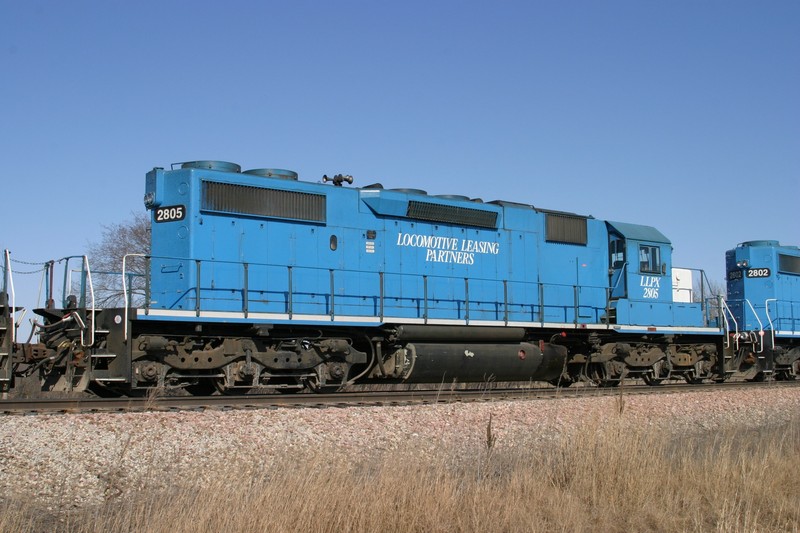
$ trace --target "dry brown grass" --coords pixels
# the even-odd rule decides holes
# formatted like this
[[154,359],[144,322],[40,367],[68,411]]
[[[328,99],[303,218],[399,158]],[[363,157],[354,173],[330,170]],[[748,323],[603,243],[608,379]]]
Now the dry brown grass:
[[175,480],[171,491],[152,489],[145,482],[136,493],[109,494],[107,503],[98,507],[47,512],[8,496],[0,502],[0,531],[149,532],[185,533],[230,531],[265,532],[418,532],[653,531],[800,531],[800,417],[787,426],[744,431],[734,425],[722,431],[676,437],[633,426],[615,412],[606,420],[586,424],[579,434],[548,446],[504,446],[488,426],[474,430],[486,435],[486,447],[469,458],[446,448],[435,458],[417,458],[412,450],[349,463],[332,449],[285,458],[279,465],[268,468],[259,463],[241,464],[234,449],[230,453],[230,468],[203,486],[198,479]]

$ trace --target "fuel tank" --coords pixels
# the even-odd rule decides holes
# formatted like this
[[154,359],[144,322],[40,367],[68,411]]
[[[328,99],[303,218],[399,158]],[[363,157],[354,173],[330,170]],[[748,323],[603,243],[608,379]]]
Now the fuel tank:
[[522,343],[493,344],[489,343],[422,343],[408,343],[405,348],[410,367],[404,381],[409,382],[439,382],[456,380],[462,382],[503,381],[547,381],[556,379],[561,375],[567,354],[566,347],[545,343],[536,344]]

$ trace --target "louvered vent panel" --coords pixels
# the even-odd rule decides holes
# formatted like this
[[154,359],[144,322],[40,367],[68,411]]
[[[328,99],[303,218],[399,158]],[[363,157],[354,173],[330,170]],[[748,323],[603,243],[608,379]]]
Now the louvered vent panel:
[[550,213],[546,215],[546,241],[573,244],[586,245],[588,241],[587,232],[587,219],[583,217]]
[[318,222],[326,222],[326,196],[300,192],[271,189],[241,185],[204,181],[202,193],[202,209],[213,211]]
[[407,217],[422,220],[488,228],[496,228],[497,224],[497,214],[496,212],[453,206],[434,204],[416,201],[409,201],[407,212]]

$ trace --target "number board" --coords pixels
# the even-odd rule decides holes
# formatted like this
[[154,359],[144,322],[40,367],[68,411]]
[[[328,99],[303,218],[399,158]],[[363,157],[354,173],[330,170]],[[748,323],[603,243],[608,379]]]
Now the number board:
[[771,276],[771,272],[769,268],[750,268],[746,270],[746,278],[765,278]]
[[179,221],[184,219],[186,210],[184,205],[178,205],[174,206],[168,206],[160,207],[155,210],[155,222],[159,223],[162,222],[166,222]]
[[738,280],[744,277],[751,278],[767,278],[771,276],[771,270],[768,268],[749,268],[745,270],[737,270],[728,272],[728,280]]

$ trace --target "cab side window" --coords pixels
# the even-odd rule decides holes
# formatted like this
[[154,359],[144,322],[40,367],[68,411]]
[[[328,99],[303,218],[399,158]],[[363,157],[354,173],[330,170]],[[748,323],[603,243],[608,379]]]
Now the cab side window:
[[610,261],[611,267],[615,269],[619,269],[623,267],[626,261],[625,256],[625,241],[621,240],[612,240],[610,244]]
[[800,256],[793,256],[782,254],[778,255],[779,268],[780,272],[789,274],[800,275]]
[[650,245],[640,245],[639,248],[640,273],[662,275],[662,266],[659,247]]

